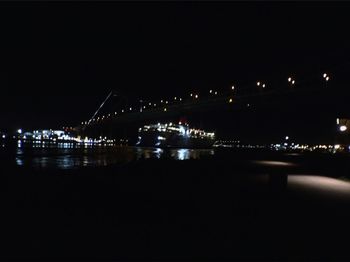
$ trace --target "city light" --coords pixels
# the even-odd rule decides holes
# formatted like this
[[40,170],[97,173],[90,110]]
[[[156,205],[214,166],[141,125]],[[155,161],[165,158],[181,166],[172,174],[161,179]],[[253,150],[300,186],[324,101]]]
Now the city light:
[[214,91],[210,90],[209,93],[212,93]]
[[343,132],[347,130],[347,127],[345,125],[341,125],[339,129],[342,133]]
[[257,82],[257,86],[260,86],[261,83],[259,82]]
[[22,134],[22,129],[18,129],[17,132],[18,134]]
[[236,87],[232,86],[231,89],[234,90],[235,88]]
[[233,101],[233,99],[231,97],[229,100],[229,103],[232,103]]
[[198,97],[197,93],[195,96],[196,100]]

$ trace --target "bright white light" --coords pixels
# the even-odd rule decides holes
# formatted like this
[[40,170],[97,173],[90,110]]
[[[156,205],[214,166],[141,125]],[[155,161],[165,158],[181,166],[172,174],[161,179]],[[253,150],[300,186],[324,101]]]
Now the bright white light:
[[327,76],[327,74],[325,72],[323,75],[323,78],[326,78]]
[[233,101],[233,99],[231,97],[229,100],[229,103],[232,103]]
[[336,119],[337,124],[339,124],[339,118]]
[[149,103],[149,106],[151,106],[151,103]]
[[257,86],[260,86],[260,82],[257,82]]
[[293,86],[295,84],[295,80],[293,80],[292,82]]
[[215,95],[217,95],[217,91],[215,91]]
[[129,110],[131,111],[132,109],[130,106]]
[[191,92],[190,96],[192,97],[193,95]]
[[339,128],[341,132],[343,132],[347,130],[347,127],[345,125],[341,125],[343,126],[339,126],[341,127]]
[[177,100],[177,97],[174,97],[174,100]]
[[329,77],[327,75],[326,80],[327,81],[329,81]]
[[208,91],[211,93],[212,93],[212,90]]
[[286,136],[285,139],[288,140],[289,138],[289,136]]
[[2,138],[5,139],[7,137],[4,135],[2,135]]
[[335,146],[334,144],[334,149],[339,149],[340,147],[339,143],[338,145],[337,143]]
[[290,76],[288,79],[288,82],[292,82],[290,81],[292,80]]
[[18,129],[17,131],[20,135],[22,133],[22,129]]
[[235,88],[236,87],[232,86],[231,89],[234,90]]
[[168,111],[167,110],[167,108],[164,108],[164,112]]
[[262,87],[265,88],[265,84],[263,84]]
[[198,95],[195,95],[196,100],[198,97]]

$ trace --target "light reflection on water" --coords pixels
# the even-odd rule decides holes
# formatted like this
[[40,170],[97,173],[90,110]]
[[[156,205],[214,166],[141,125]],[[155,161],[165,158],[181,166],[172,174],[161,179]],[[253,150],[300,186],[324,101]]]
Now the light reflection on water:
[[116,164],[124,164],[133,161],[145,159],[168,159],[179,160],[198,159],[213,155],[215,153],[213,149],[174,149],[151,148],[135,147],[128,147],[124,146],[120,147],[86,146],[78,146],[69,143],[56,145],[54,144],[33,143],[33,144],[18,143],[14,149],[14,160],[16,166],[26,166],[40,168],[48,168],[71,169],[83,167],[106,166]]

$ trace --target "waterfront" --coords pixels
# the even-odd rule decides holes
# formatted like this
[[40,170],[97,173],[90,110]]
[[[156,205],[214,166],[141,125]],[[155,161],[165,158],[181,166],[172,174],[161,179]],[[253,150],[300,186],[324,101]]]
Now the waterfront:
[[[149,260],[160,259],[203,260],[212,259],[299,260],[303,259],[312,260],[345,259],[349,258],[344,239],[350,233],[348,228],[350,196],[350,184],[347,180],[349,155],[345,154],[301,153],[276,152],[253,149],[241,150],[225,149],[193,150],[181,149],[161,150],[153,148],[118,147],[74,148],[38,148],[14,147],[1,152],[2,181],[3,189],[1,193],[2,217],[1,231],[4,242],[1,258],[34,259],[66,259]],[[18,156],[22,157],[23,164],[17,163]]]

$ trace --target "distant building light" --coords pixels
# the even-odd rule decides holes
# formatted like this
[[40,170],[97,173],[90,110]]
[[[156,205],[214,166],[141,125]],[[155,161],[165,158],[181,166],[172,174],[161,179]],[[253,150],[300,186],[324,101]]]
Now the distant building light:
[[261,83],[258,81],[257,84],[257,86],[260,86]]
[[7,137],[3,134],[2,137],[4,139]]
[[18,129],[17,132],[20,134],[22,134],[22,129]]
[[289,136],[286,136],[285,139],[288,140],[289,138]]
[[233,99],[231,97],[229,100],[229,103],[232,103],[233,101]]
[[328,80],[329,82],[329,76],[328,76],[325,78],[327,82]]
[[167,110],[167,108],[164,108],[164,112],[168,111]]
[[288,79],[288,82],[291,82],[292,78],[290,76]]
[[209,93],[212,93],[212,90],[210,90]]
[[197,93],[195,96],[196,100],[198,97]]
[[327,74],[325,72],[323,75],[323,78],[326,78],[327,76]]
[[233,90],[235,89],[234,85],[230,88]]
[[345,125],[341,125],[339,129],[340,129],[341,132],[343,132],[347,130],[347,127]]

